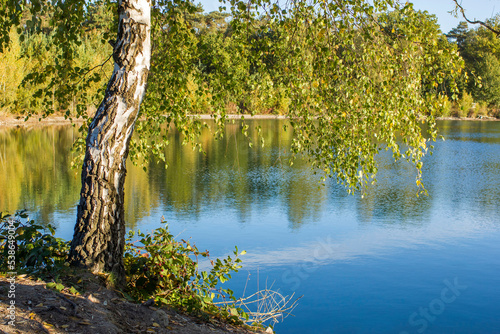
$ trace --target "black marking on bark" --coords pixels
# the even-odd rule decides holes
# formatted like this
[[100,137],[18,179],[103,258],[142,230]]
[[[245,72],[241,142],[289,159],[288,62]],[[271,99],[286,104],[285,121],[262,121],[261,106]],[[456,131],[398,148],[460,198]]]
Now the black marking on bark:
[[[115,70],[107,86],[105,96],[90,126],[86,142],[87,146],[81,177],[82,183],[80,202],[78,206],[77,221],[70,251],[70,260],[72,264],[87,267],[94,271],[106,271],[115,273],[119,280],[124,278],[123,258],[125,228],[124,213],[124,183],[126,172],[125,162],[128,154],[128,147],[137,117],[142,96],[135,98],[136,86],[145,84],[148,73],[148,68],[141,68],[141,72],[135,71],[137,55],[144,54],[144,42],[148,39],[149,27],[142,23],[134,22],[127,10],[135,10],[129,1],[122,1],[119,7],[120,15],[125,14],[119,25],[117,40],[112,54],[118,70]],[[127,111],[131,111],[125,120],[118,107],[123,102]],[[117,121],[124,122],[123,128],[119,129]]]

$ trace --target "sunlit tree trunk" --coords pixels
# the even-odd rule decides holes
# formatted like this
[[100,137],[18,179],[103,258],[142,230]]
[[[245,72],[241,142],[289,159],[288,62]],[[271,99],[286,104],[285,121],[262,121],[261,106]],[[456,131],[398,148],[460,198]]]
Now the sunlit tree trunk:
[[113,56],[115,62],[114,71],[106,89],[105,96],[90,126],[86,141],[86,150],[81,179],[82,179],[81,197],[78,207],[76,224],[70,252],[70,262],[74,265],[87,267],[95,272],[99,271],[112,272],[122,283],[124,278],[123,258],[125,226],[124,215],[124,184],[129,144],[145,91],[150,64],[151,45],[150,40],[150,0],[121,0],[119,4],[119,24],[117,40],[114,47]]

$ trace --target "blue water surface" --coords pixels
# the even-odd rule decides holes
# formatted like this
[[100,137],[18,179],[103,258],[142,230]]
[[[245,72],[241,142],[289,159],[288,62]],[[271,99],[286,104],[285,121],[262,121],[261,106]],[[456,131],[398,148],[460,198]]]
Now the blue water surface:
[[[236,245],[248,252],[243,257],[243,268],[224,287],[233,289],[236,295],[249,294],[265,287],[301,298],[290,316],[274,327],[280,333],[500,333],[500,126],[500,122],[439,121],[439,133],[445,138],[434,143],[433,154],[424,158],[424,182],[429,195],[416,197],[415,172],[409,165],[391,162],[389,155],[381,154],[378,183],[368,189],[364,197],[347,195],[345,189],[330,180],[322,186],[305,161],[292,167],[287,166],[286,138],[276,137],[263,149],[252,151],[235,146],[236,152],[228,149],[236,137],[229,136],[220,148],[177,166],[173,158],[168,168],[151,168],[146,180],[154,194],[148,205],[139,205],[127,215],[133,229],[150,230],[159,226],[162,216],[168,221],[170,230],[179,237],[192,239],[200,249],[209,249],[212,257],[229,255]],[[53,210],[49,217],[58,221],[58,234],[71,239],[76,211],[72,208]],[[139,198],[144,190],[134,190],[134,178],[144,177],[130,171],[126,196]],[[189,181],[181,186],[173,184],[179,177]],[[188,159],[187,153],[179,150],[179,160]],[[168,172],[180,175],[168,180]]]

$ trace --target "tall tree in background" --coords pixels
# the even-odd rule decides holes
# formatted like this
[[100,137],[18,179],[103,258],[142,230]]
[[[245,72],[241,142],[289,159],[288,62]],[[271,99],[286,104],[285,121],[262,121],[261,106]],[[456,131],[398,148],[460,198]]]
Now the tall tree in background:
[[469,28],[466,22],[460,22],[458,26],[450,31],[447,35],[448,39],[457,44],[459,51],[465,62],[465,68],[472,80],[467,83],[466,90],[471,93],[475,101],[485,103],[491,107],[496,108],[500,107],[500,39],[496,31],[500,30],[500,15],[484,21],[482,25]]
[[[148,152],[160,154],[165,141],[163,124],[173,123],[187,138],[194,139],[203,123],[189,116],[193,111],[191,94],[207,94],[207,108],[218,125],[223,126],[226,116],[226,105],[232,94],[248,90],[263,100],[269,98],[270,87],[279,87],[280,98],[287,101],[286,115],[293,130],[293,152],[307,155],[318,170],[344,184],[351,192],[373,181],[377,170],[376,155],[382,150],[391,150],[395,160],[406,159],[416,167],[416,184],[421,187],[422,158],[430,146],[421,129],[421,124],[427,121],[431,140],[436,136],[433,118],[419,117],[438,106],[439,81],[456,76],[462,66],[458,54],[441,46],[439,31],[421,23],[420,17],[407,2],[404,6],[393,0],[295,1],[282,8],[271,1],[229,1],[231,47],[237,50],[232,57],[216,52],[205,58],[194,37],[197,32],[192,15],[198,10],[189,2],[118,0],[119,21],[117,38],[113,43],[114,70],[101,103],[88,127],[82,173],[82,190],[70,256],[73,264],[115,273],[119,281],[123,278],[123,254],[125,226],[123,210],[123,185],[125,177],[125,165],[129,150],[136,156]],[[40,15],[50,15],[54,34],[53,40],[59,51],[54,63],[46,66],[43,72],[29,74],[25,80],[39,84],[47,83],[43,73],[58,73],[56,84],[51,81],[39,95],[47,101],[57,96],[62,107],[78,85],[96,77],[87,75],[90,70],[74,67],[75,47],[81,44],[86,13],[93,3],[82,0],[59,0],[54,2],[9,0],[0,4],[0,11],[5,17],[0,23],[0,31],[7,32],[10,25],[17,25],[21,33],[20,16],[25,6],[33,14],[26,25],[36,31]],[[151,91],[141,113],[146,120],[138,125],[139,134],[150,135],[131,142],[148,79]],[[215,62],[227,64],[223,72],[202,71]],[[398,10],[398,22],[395,26],[388,17],[380,14]],[[222,18],[216,15],[204,24],[209,31]],[[247,87],[238,78],[253,80]],[[155,32],[151,51],[150,30]],[[438,59],[442,67],[432,66]],[[84,116],[82,105],[77,115]],[[149,67],[152,52],[152,71]]]

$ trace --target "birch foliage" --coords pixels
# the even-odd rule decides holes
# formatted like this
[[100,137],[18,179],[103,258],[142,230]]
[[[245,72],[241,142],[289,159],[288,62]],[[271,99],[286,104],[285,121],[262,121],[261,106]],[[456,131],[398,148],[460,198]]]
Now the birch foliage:
[[[191,114],[202,112],[211,114],[215,121],[214,134],[220,136],[227,117],[228,106],[236,97],[251,96],[264,105],[281,105],[280,112],[290,120],[285,130],[294,132],[292,152],[308,157],[321,174],[336,179],[352,191],[362,188],[374,180],[377,169],[376,155],[383,150],[390,150],[395,160],[405,159],[415,166],[416,186],[422,191],[422,159],[431,147],[430,143],[436,136],[433,114],[440,106],[443,94],[452,95],[456,90],[455,79],[460,75],[463,64],[456,50],[445,43],[435,21],[428,14],[416,11],[410,3],[401,4],[393,0],[318,0],[275,2],[270,0],[230,1],[221,4],[221,9],[230,15],[221,18],[215,15],[204,28],[200,28],[199,9],[189,1],[152,1],[152,56],[147,95],[141,108],[140,121],[136,126],[137,135],[129,146],[132,159],[155,157],[164,160],[163,147],[168,144],[166,133],[173,124],[187,141],[195,142],[206,123]],[[78,97],[78,91],[108,75],[95,65],[76,65],[75,55],[88,28],[88,13],[95,11],[96,3],[83,0],[30,1],[10,0],[0,6],[3,17],[0,26],[3,31],[14,24],[22,35],[44,30],[42,17],[53,32],[53,42],[58,55],[40,71],[26,75],[24,82],[42,87],[36,94],[45,104],[46,115],[53,113],[54,98],[61,110],[77,97],[79,101],[74,115],[68,112],[68,116],[90,120],[85,103],[89,97]],[[98,25],[101,30],[103,47],[113,43],[115,23],[104,21]],[[236,111],[253,113],[253,107],[244,102],[237,104]],[[105,7],[111,9],[118,7],[113,1],[104,0]],[[215,26],[224,26],[225,34],[214,34]],[[8,40],[8,34],[3,34],[2,45]],[[248,126],[244,124],[241,131],[248,132]],[[429,133],[421,132],[424,124]],[[219,49],[208,46],[221,45]]]

